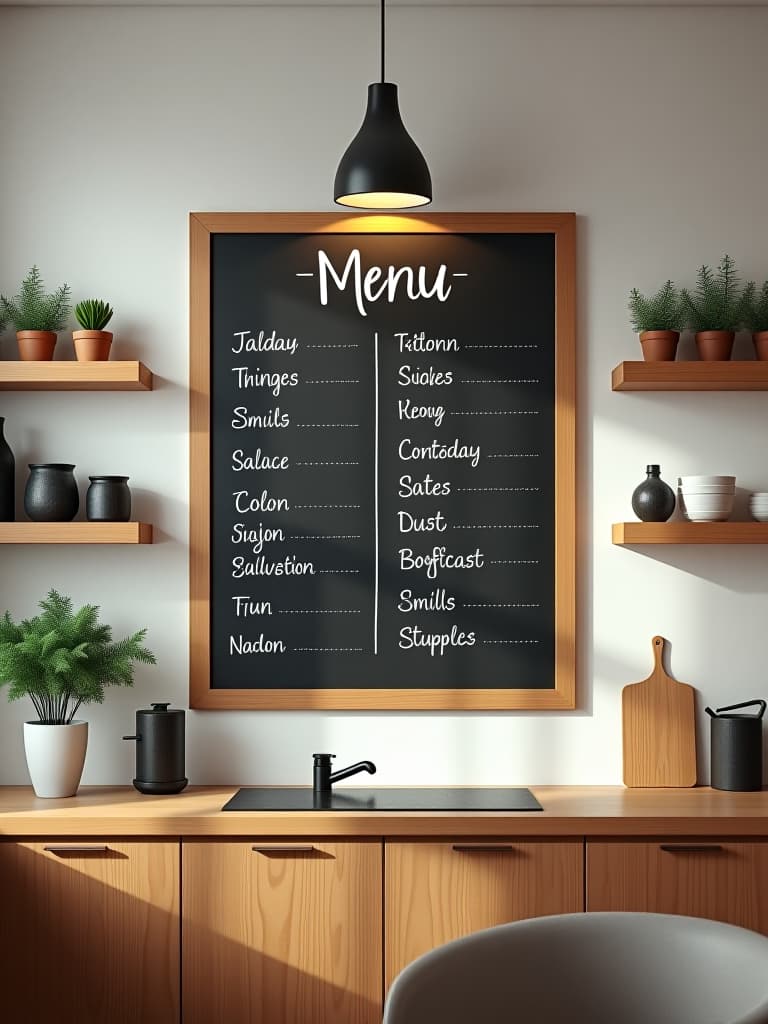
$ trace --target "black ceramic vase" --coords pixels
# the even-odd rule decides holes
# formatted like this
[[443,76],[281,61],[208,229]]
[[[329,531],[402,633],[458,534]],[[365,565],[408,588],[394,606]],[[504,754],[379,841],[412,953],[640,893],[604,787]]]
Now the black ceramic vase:
[[643,522],[666,522],[675,510],[675,494],[669,485],[660,479],[660,465],[647,465],[647,479],[634,490],[631,502],[634,513]]
[[131,494],[127,482],[129,478],[124,476],[89,476],[91,482],[86,495],[86,517],[89,521],[110,522],[124,522],[130,520],[131,508]]
[[4,436],[4,418],[0,416],[0,522],[13,522],[15,517],[15,458]]
[[24,494],[24,509],[30,520],[44,522],[68,522],[75,518],[79,508],[79,495],[74,473],[75,466],[68,464],[29,464],[30,473]]

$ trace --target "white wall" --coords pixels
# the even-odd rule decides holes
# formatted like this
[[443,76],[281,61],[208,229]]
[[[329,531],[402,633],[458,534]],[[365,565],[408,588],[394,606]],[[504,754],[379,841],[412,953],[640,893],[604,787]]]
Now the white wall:
[[[628,499],[647,462],[660,462],[666,479],[693,472],[736,473],[743,487],[768,489],[768,401],[764,394],[617,395],[610,392],[611,365],[638,354],[624,315],[629,287],[652,288],[667,276],[689,281],[697,265],[730,251],[748,276],[768,275],[765,98],[768,93],[768,10],[735,8],[393,9],[390,16],[390,77],[399,82],[406,120],[434,171],[437,210],[575,210],[579,215],[580,373],[581,649],[580,711],[560,714],[189,713],[188,766],[192,782],[308,783],[311,751],[333,749],[341,762],[369,756],[379,764],[381,784],[406,782],[525,783],[617,783],[621,773],[620,690],[651,669],[650,637],[658,631],[673,641],[672,670],[714,705],[765,694],[768,604],[768,547],[623,550],[610,545],[610,522],[629,517]],[[119,634],[147,624],[160,666],[138,672],[135,690],[110,692],[105,706],[90,709],[91,735],[85,783],[125,783],[132,778],[133,749],[119,737],[132,730],[134,709],[162,697],[184,707],[187,689],[187,220],[188,210],[328,210],[335,163],[360,120],[366,85],[377,69],[374,9],[182,8],[0,8],[0,288],[11,289],[34,261],[52,285],[67,279],[77,295],[104,295],[115,305],[116,355],[143,358],[159,375],[151,395],[3,394],[0,405],[18,461],[73,461],[83,485],[89,472],[130,473],[138,514],[156,523],[157,545],[135,549],[3,548],[0,557],[0,608],[27,615],[50,586],[99,604]],[[3,703],[0,707],[0,782],[26,783],[20,724],[30,709]],[[0,351],[12,358],[14,341],[8,334]]]

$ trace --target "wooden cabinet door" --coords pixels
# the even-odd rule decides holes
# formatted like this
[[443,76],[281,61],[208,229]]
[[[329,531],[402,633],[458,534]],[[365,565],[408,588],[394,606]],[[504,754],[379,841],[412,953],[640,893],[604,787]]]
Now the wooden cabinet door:
[[183,847],[183,999],[185,1024],[380,1024],[382,1008],[381,844],[377,842],[345,843],[305,842],[213,842],[184,842]]
[[9,1022],[51,1022],[70,1024],[179,1024],[179,842],[68,841],[0,842],[0,994],[2,1019]]
[[468,933],[503,923],[530,917],[583,911],[583,842],[468,842],[464,843],[385,843],[385,975],[388,986],[403,967],[420,955],[439,945]]
[[768,934],[768,843],[692,841],[671,840],[654,842],[591,842],[587,844],[587,909],[591,911],[642,911],[697,916],[728,922]]

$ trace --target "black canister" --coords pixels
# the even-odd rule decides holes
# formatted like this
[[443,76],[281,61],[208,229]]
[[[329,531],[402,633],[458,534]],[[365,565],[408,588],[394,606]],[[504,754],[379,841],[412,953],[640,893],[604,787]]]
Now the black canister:
[[153,703],[151,709],[141,709],[136,712],[136,735],[123,736],[123,740],[136,740],[136,777],[133,781],[134,787],[140,792],[147,794],[173,794],[181,792],[189,783],[185,775],[185,711],[178,709],[169,709],[169,703]]
[[74,519],[79,509],[79,493],[74,474],[75,465],[70,464],[29,464],[30,472],[24,493],[24,508],[29,520],[43,522],[67,522]]
[[[762,784],[762,720],[766,710],[766,701],[757,699],[720,708],[715,713],[708,706],[705,710],[711,717],[711,786],[716,789],[730,791],[760,791]],[[759,705],[759,711],[753,714],[728,714],[736,710]]]
[[128,476],[89,476],[90,485],[86,494],[86,517],[89,521],[112,522],[126,522],[130,520],[131,510],[131,494],[128,484]]
[[631,503],[634,512],[641,521],[648,522],[663,522],[668,520],[674,511],[676,502],[675,495],[670,486],[660,478],[660,465],[653,464],[647,466],[647,479],[636,487],[632,495]]

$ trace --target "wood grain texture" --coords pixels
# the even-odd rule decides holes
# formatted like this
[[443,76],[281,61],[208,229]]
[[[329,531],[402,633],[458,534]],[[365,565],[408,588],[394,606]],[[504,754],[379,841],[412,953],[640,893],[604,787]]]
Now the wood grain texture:
[[[576,548],[575,475],[576,218],[574,213],[467,213],[390,215],[350,215],[333,213],[191,213],[190,222],[190,706],[197,709],[244,710],[271,709],[446,710],[573,709],[576,705]],[[394,689],[244,689],[210,688],[210,246],[213,233],[367,233],[376,232],[550,233],[555,236],[556,288],[555,477],[555,686],[549,689],[489,689],[478,687],[441,690],[422,688]]]
[[51,800],[36,799],[30,787],[0,787],[0,836],[74,836],[81,837],[144,836],[255,837],[265,839],[328,837],[470,837],[496,839],[577,836],[768,836],[768,789],[747,793],[730,793],[703,787],[688,789],[627,789],[621,786],[603,787],[533,786],[532,790],[544,808],[542,812],[429,812],[221,813],[221,808],[234,794],[236,787],[192,787],[180,795],[153,799],[137,793],[132,787],[82,787],[75,798]]
[[629,361],[620,363],[612,370],[612,391],[768,391],[768,363],[750,360],[719,362],[691,361],[657,362]]
[[151,524],[139,522],[119,522],[111,523],[77,521],[65,523],[57,522],[0,522],[0,544],[151,544],[153,540],[153,529]]
[[664,639],[656,635],[652,640],[654,667],[650,676],[645,681],[625,686],[622,692],[623,772],[624,785],[634,787],[691,787],[696,785],[696,750],[694,688],[686,684],[677,682],[666,673],[663,665]]
[[49,391],[145,391],[153,389],[153,374],[143,363],[136,361],[110,361],[88,362],[62,361],[1,361],[0,366],[0,390]]
[[612,542],[616,545],[675,544],[768,544],[768,523],[754,522],[736,522],[702,523],[675,521],[676,522],[656,523],[630,522],[612,524]]
[[574,841],[550,843],[510,843],[502,853],[496,843],[486,850],[476,843],[466,843],[458,851],[450,843],[387,843],[385,849],[385,979],[387,987],[405,966],[417,957],[439,945],[474,931],[511,921],[552,914],[581,912],[583,908],[583,843]]
[[255,852],[252,842],[183,843],[183,999],[185,1024],[379,1024],[382,1010],[381,843],[314,843],[315,850]]
[[[9,1023],[54,1021],[58,1024],[177,1024],[179,1017],[179,843],[109,842],[107,852],[46,853],[43,842],[27,843],[0,842],[0,875],[2,890],[2,928],[0,932],[0,970],[2,974],[2,1018]],[[58,846],[68,845],[57,838]]]
[[724,842],[711,847],[687,852],[672,843],[612,843],[590,842],[587,846],[587,911],[640,911],[698,916],[726,922],[768,934],[768,843]]

